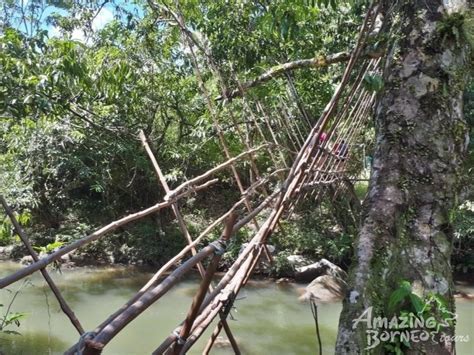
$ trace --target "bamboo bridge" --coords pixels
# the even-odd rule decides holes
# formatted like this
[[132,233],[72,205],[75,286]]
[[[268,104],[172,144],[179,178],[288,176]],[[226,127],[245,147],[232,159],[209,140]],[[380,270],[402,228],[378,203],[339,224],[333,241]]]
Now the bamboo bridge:
[[[196,267],[203,278],[186,317],[152,353],[157,354],[185,354],[218,316],[218,322],[203,353],[208,354],[219,333],[224,330],[236,355],[241,353],[227,321],[237,294],[247,282],[262,256],[272,260],[266,244],[278,227],[281,218],[288,218],[300,201],[311,199],[317,201],[328,185],[338,194],[348,193],[347,181],[354,178],[348,169],[356,142],[361,136],[372,115],[376,92],[364,87],[364,77],[379,74],[381,58],[367,55],[366,43],[377,14],[377,7],[372,7],[366,15],[354,49],[347,56],[339,56],[332,60],[346,63],[344,73],[332,97],[318,120],[313,124],[300,102],[291,77],[287,77],[288,96],[277,109],[270,110],[261,102],[252,102],[245,93],[256,83],[239,83],[238,88],[231,90],[225,86],[218,68],[205,48],[201,48],[186,28],[182,14],[172,13],[181,29],[183,38],[187,44],[196,75],[226,161],[201,175],[186,180],[171,190],[143,132],[139,132],[139,138],[150,159],[160,183],[166,194],[164,199],[141,211],[125,216],[42,258],[38,257],[28,241],[28,237],[16,220],[12,211],[2,197],[1,201],[11,219],[17,233],[33,257],[34,263],[0,280],[0,287],[3,288],[37,271],[41,272],[60,304],[61,308],[78,332],[78,340],[65,354],[100,354],[120,331],[162,297],[188,272]],[[91,331],[86,331],[49,275],[46,267],[66,254],[94,241],[119,228],[167,208],[171,208],[188,245],[158,270],[150,280],[124,305]],[[229,210],[193,238],[179,209],[178,202],[211,187],[218,181],[215,174],[229,168],[241,196]],[[252,224],[255,234],[222,278],[213,285],[213,275],[232,235],[248,224]],[[220,84],[221,96],[216,99],[211,97],[203,82],[200,62],[196,59],[195,49],[200,50]],[[235,124],[237,135],[246,149],[239,154],[232,156],[220,123],[223,113]],[[243,127],[225,106],[238,104],[243,106],[247,122]],[[219,228],[223,230],[220,238],[198,250],[204,238],[212,231]],[[251,185],[245,187],[239,174],[243,161],[250,170]],[[262,154],[272,162],[272,168],[264,172],[259,171],[256,161]],[[261,82],[272,79],[272,74],[268,74]],[[201,262],[209,258],[206,269]],[[254,133],[250,140],[248,130]]]

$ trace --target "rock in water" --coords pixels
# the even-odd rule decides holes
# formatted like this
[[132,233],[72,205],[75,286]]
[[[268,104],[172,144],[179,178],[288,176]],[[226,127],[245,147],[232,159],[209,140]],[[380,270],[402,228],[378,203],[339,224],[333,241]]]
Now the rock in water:
[[299,299],[301,301],[308,301],[313,300],[317,303],[323,303],[334,302],[339,301],[343,299],[347,288],[346,282],[338,277],[330,275],[324,275],[318,277],[314,280],[306,287],[305,292]]
[[215,341],[214,344],[215,347],[218,348],[231,348],[232,345],[231,344],[229,340],[221,336],[218,336]]
[[302,282],[309,282],[320,276],[325,275],[329,275],[345,280],[347,276],[346,272],[336,265],[325,259],[321,259],[320,261],[307,266],[297,267],[295,270],[295,280]]
[[306,258],[304,256],[300,255],[289,255],[287,258],[287,259],[289,263],[293,268],[297,268],[306,266],[310,264],[314,263],[314,261]]

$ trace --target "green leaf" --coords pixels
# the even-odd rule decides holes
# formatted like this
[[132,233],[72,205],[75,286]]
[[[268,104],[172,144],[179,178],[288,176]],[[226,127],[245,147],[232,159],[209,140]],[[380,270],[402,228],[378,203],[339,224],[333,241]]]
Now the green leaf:
[[414,293],[410,293],[409,296],[412,304],[416,312],[419,313],[423,311],[425,305],[421,298],[415,294]]
[[13,313],[9,313],[5,318],[5,323],[11,323],[15,322],[16,323],[21,319],[25,317],[26,317],[27,314],[26,313],[16,312],[11,312]]
[[384,87],[384,83],[382,77],[378,75],[374,75],[366,74],[364,78],[364,86],[366,90],[373,92],[380,92]]
[[56,241],[52,243],[46,245],[46,250],[49,252],[54,250],[55,249],[59,248],[64,245],[64,242],[58,241]]
[[402,281],[400,284],[399,288],[397,289],[390,295],[388,305],[388,309],[391,313],[395,311],[397,306],[405,300],[407,296],[411,295],[411,286],[409,282],[407,281]]

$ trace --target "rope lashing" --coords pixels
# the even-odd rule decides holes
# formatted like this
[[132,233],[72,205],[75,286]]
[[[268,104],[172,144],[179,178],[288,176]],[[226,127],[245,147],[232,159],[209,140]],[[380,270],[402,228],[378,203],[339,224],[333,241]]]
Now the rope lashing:
[[186,339],[180,336],[180,332],[177,330],[176,329],[173,333],[173,334],[176,338],[176,343],[180,345],[184,345],[186,343]]
[[84,332],[80,337],[76,347],[76,353],[78,354],[82,354],[82,351],[86,344],[86,341],[94,339],[96,337],[97,333],[93,331],[88,331],[90,332]]
[[229,296],[227,300],[223,303],[220,314],[222,319],[223,316],[224,318],[228,316],[231,311],[232,310],[236,295],[235,292],[232,292]]
[[227,243],[225,241],[221,240],[217,240],[209,244],[215,248],[214,254],[218,256],[222,256],[225,252],[227,247]]

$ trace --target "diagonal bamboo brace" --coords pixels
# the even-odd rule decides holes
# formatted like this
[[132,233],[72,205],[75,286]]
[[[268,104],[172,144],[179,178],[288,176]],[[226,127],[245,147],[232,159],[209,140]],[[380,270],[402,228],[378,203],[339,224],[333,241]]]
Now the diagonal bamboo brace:
[[[40,271],[48,285],[58,301],[62,310],[70,320],[73,326],[75,327],[79,334],[83,334],[84,330],[80,322],[77,318],[72,310],[69,306],[44,266]],[[4,208],[14,227],[16,232],[20,238],[30,254],[32,258],[35,262],[39,261],[39,258],[37,254],[30,244],[28,237],[23,229],[18,222],[14,215],[13,211],[7,203],[3,196],[0,195],[0,201]]]

